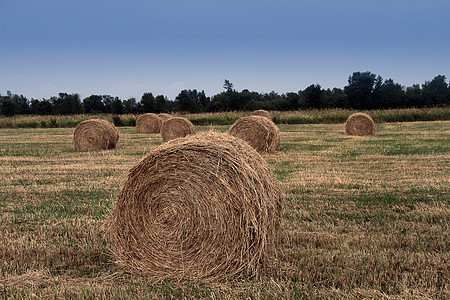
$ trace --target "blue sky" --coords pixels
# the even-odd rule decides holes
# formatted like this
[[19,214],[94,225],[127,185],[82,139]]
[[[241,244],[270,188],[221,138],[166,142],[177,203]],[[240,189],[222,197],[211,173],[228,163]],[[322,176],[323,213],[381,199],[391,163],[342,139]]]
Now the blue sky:
[[48,98],[61,92],[79,93],[82,98],[95,94],[107,94],[125,99],[132,97],[139,99],[145,91],[155,95],[162,94],[173,100],[182,89],[204,90],[208,97],[222,91],[223,81],[228,78],[239,92],[244,89],[261,92],[296,92],[318,82],[323,88],[344,87],[347,83],[348,76],[357,71],[370,71],[386,79],[390,78],[403,85],[421,84],[437,75],[450,76],[450,0],[382,0],[378,1],[358,0],[233,0],[224,1],[204,0],[155,0],[151,1],[133,0],[122,1],[90,0],[67,1],[63,0],[0,0],[0,93],[5,95],[7,90],[32,98]]

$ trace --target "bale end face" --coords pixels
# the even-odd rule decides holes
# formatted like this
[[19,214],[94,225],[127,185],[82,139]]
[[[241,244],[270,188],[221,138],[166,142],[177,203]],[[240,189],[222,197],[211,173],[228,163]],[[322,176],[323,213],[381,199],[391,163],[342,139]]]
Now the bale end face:
[[73,138],[74,146],[76,150],[104,150],[111,149],[115,148],[117,143],[119,139],[119,133],[116,127],[111,123],[105,120],[101,119],[91,119],[82,122],[77,125],[75,129],[73,134]]
[[267,118],[271,120],[272,120],[272,116],[271,113],[265,110],[255,110],[257,111],[253,111],[252,114],[254,116],[262,116]]
[[372,118],[368,114],[362,113],[355,113],[350,115],[347,120],[345,124],[345,130],[346,134],[359,136],[374,135],[375,133],[375,124]]
[[139,116],[136,121],[136,132],[139,133],[159,133],[162,122],[161,118],[157,115],[153,113],[146,113]]
[[164,142],[181,137],[185,137],[186,136],[195,133],[195,127],[188,119],[180,117],[172,117],[172,118],[165,120],[162,125],[160,131],[162,138]]
[[273,153],[280,149],[280,135],[278,127],[270,120],[268,118],[260,116],[250,116],[248,117],[244,117],[236,121],[231,127],[229,131],[230,134],[245,141],[260,153],[266,152]]
[[168,119],[173,117],[172,115],[165,113],[162,113],[158,114],[158,115],[162,121],[163,122]]
[[275,235],[281,219],[284,200],[279,183],[262,157],[246,143],[227,134],[210,132],[205,132],[169,141],[154,150],[131,170],[118,198],[111,216],[111,226],[110,230],[114,252],[120,265],[129,271],[148,276],[151,281],[178,280],[189,280],[199,282],[206,282],[255,273],[267,251],[273,247]]

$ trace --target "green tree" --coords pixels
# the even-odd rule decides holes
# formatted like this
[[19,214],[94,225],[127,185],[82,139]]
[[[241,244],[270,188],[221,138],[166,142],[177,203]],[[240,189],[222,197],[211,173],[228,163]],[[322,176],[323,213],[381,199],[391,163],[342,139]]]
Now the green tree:
[[344,87],[344,91],[348,98],[349,105],[353,108],[360,109],[367,109],[371,107],[372,101],[372,95],[374,88],[376,80],[376,75],[372,73],[367,71],[368,72],[354,72],[348,79],[348,85]]
[[100,95],[92,95],[82,100],[84,101],[83,102],[83,111],[86,113],[101,113],[105,112],[105,106],[103,102],[103,97]]
[[442,75],[437,75],[434,79],[430,81],[426,81],[422,86],[422,91],[423,101],[425,106],[440,105],[450,105],[450,102],[448,90],[448,85],[446,81],[446,77]]
[[111,111],[111,105],[115,98],[109,95],[102,95],[102,100],[104,107],[104,112],[106,113],[110,113]]
[[36,113],[40,115],[51,115],[53,110],[53,108],[52,103],[48,100],[43,99],[43,100],[38,102],[36,106]]
[[30,104],[30,113],[33,114],[37,114],[36,109],[39,102],[39,100],[37,99],[33,99],[32,97]]
[[155,99],[152,93],[151,92],[147,92],[143,94],[143,95],[140,102],[142,106],[142,111],[145,113],[155,112],[156,102],[155,104]]
[[252,92],[247,89],[244,89],[243,91],[239,93],[239,104],[240,110],[256,110],[254,109],[255,101],[257,101],[258,100],[260,95],[256,92]]
[[240,94],[237,91],[233,90],[228,90],[228,91],[220,93],[214,96],[212,100],[211,101],[211,105],[214,111],[232,111],[239,110],[243,109],[246,105],[246,104],[240,102],[241,100]]
[[136,98],[130,98],[128,99],[123,101],[124,107],[124,113],[129,113],[134,114],[138,112],[138,108]]
[[337,107],[343,108],[348,107],[348,100],[346,95],[342,89],[338,88],[333,88],[332,90],[328,89],[324,96],[325,97],[324,102],[327,103],[325,107],[330,108],[339,108]]
[[321,108],[322,106],[322,102],[321,104],[323,91],[319,84],[313,84],[309,86],[303,91],[301,93],[304,99],[304,105],[308,108]]
[[72,114],[78,114],[82,112],[82,108],[80,99],[79,94],[75,94],[59,93],[59,97],[53,97],[52,99],[52,103],[54,108],[54,112],[57,114],[61,114],[65,115]]
[[163,95],[159,95],[155,97],[155,112],[158,113],[166,113],[170,111],[171,102]]
[[26,114],[30,113],[30,102],[27,98],[22,95],[12,94],[10,97],[10,98],[14,104],[15,108],[15,113],[18,114]]
[[380,87],[376,89],[377,91],[377,99],[372,108],[395,108],[400,107],[404,105],[404,100],[405,96],[403,88],[400,84],[396,83],[391,79],[386,79]]
[[0,110],[1,114],[7,116],[13,116],[15,113],[15,105],[11,98],[7,96],[3,96],[2,98],[1,96]]
[[413,107],[411,106],[419,107],[423,106],[422,96],[422,92],[419,84],[415,84],[411,86],[406,88],[405,95],[405,107]]
[[233,88],[233,84],[227,79],[225,79],[223,87],[227,92],[230,92],[234,90]]
[[285,94],[287,105],[286,109],[289,110],[295,110],[299,108],[300,101],[300,97],[299,93],[289,92]]
[[212,110],[217,111],[230,111],[239,110],[243,108],[246,104],[239,102],[242,100],[239,93],[233,89],[233,84],[229,80],[225,79],[223,87],[225,91],[214,96],[212,100],[210,105]]
[[124,107],[122,102],[117,96],[111,103],[111,113],[116,114],[123,114],[124,112]]
[[204,109],[201,105],[205,103],[209,101],[208,100],[204,92],[204,91],[199,92],[195,89],[193,90],[182,90],[179,94],[175,99],[174,104],[175,109],[178,111],[194,113],[202,112]]

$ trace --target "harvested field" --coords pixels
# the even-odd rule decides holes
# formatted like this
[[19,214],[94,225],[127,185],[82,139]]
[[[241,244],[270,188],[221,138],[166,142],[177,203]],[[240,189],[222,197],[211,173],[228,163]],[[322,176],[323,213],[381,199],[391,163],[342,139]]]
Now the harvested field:
[[[167,281],[161,284],[150,284],[146,278],[128,274],[114,263],[106,233],[108,228],[107,220],[131,167],[163,142],[160,135],[139,134],[134,127],[119,127],[120,141],[115,149],[96,151],[76,151],[73,147],[73,128],[46,128],[0,129],[0,298],[130,298],[134,299],[189,298],[226,299],[249,298],[376,298],[449,299],[450,225],[450,121],[431,122],[377,123],[376,136],[347,136],[342,129],[342,124],[279,125],[281,140],[280,152],[262,155],[278,179],[286,196],[286,205],[276,247],[277,257],[262,267],[259,276],[235,280],[226,280],[203,284],[189,282]],[[227,132],[231,126],[212,126],[216,131]],[[197,132],[210,130],[211,126],[197,126]]]

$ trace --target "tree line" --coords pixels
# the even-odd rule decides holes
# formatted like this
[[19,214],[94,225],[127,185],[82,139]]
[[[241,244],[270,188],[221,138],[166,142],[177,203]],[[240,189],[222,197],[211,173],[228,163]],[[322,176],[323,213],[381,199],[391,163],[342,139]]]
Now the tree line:
[[264,109],[281,111],[305,109],[338,108],[360,109],[360,110],[417,107],[446,106],[450,105],[450,87],[444,75],[439,75],[421,85],[417,84],[407,87],[402,86],[391,79],[385,79],[368,71],[366,72],[355,72],[348,77],[348,84],[343,88],[324,89],[318,84],[313,84],[297,92],[290,92],[279,94],[273,91],[269,93],[260,93],[246,89],[239,92],[234,89],[232,84],[229,80],[225,79],[223,87],[224,91],[210,97],[206,96],[205,92],[194,89],[182,90],[172,101],[163,95],[154,96],[151,92],[147,92],[142,95],[141,99],[131,98],[125,100],[108,95],[94,95],[81,99],[79,94],[60,93],[48,99],[28,99],[22,95],[13,94],[8,90],[6,95],[0,95],[0,114],[8,116],[19,114],[61,115],[88,113],[137,114],[151,112],[155,113],[172,112],[188,112],[192,113]]

